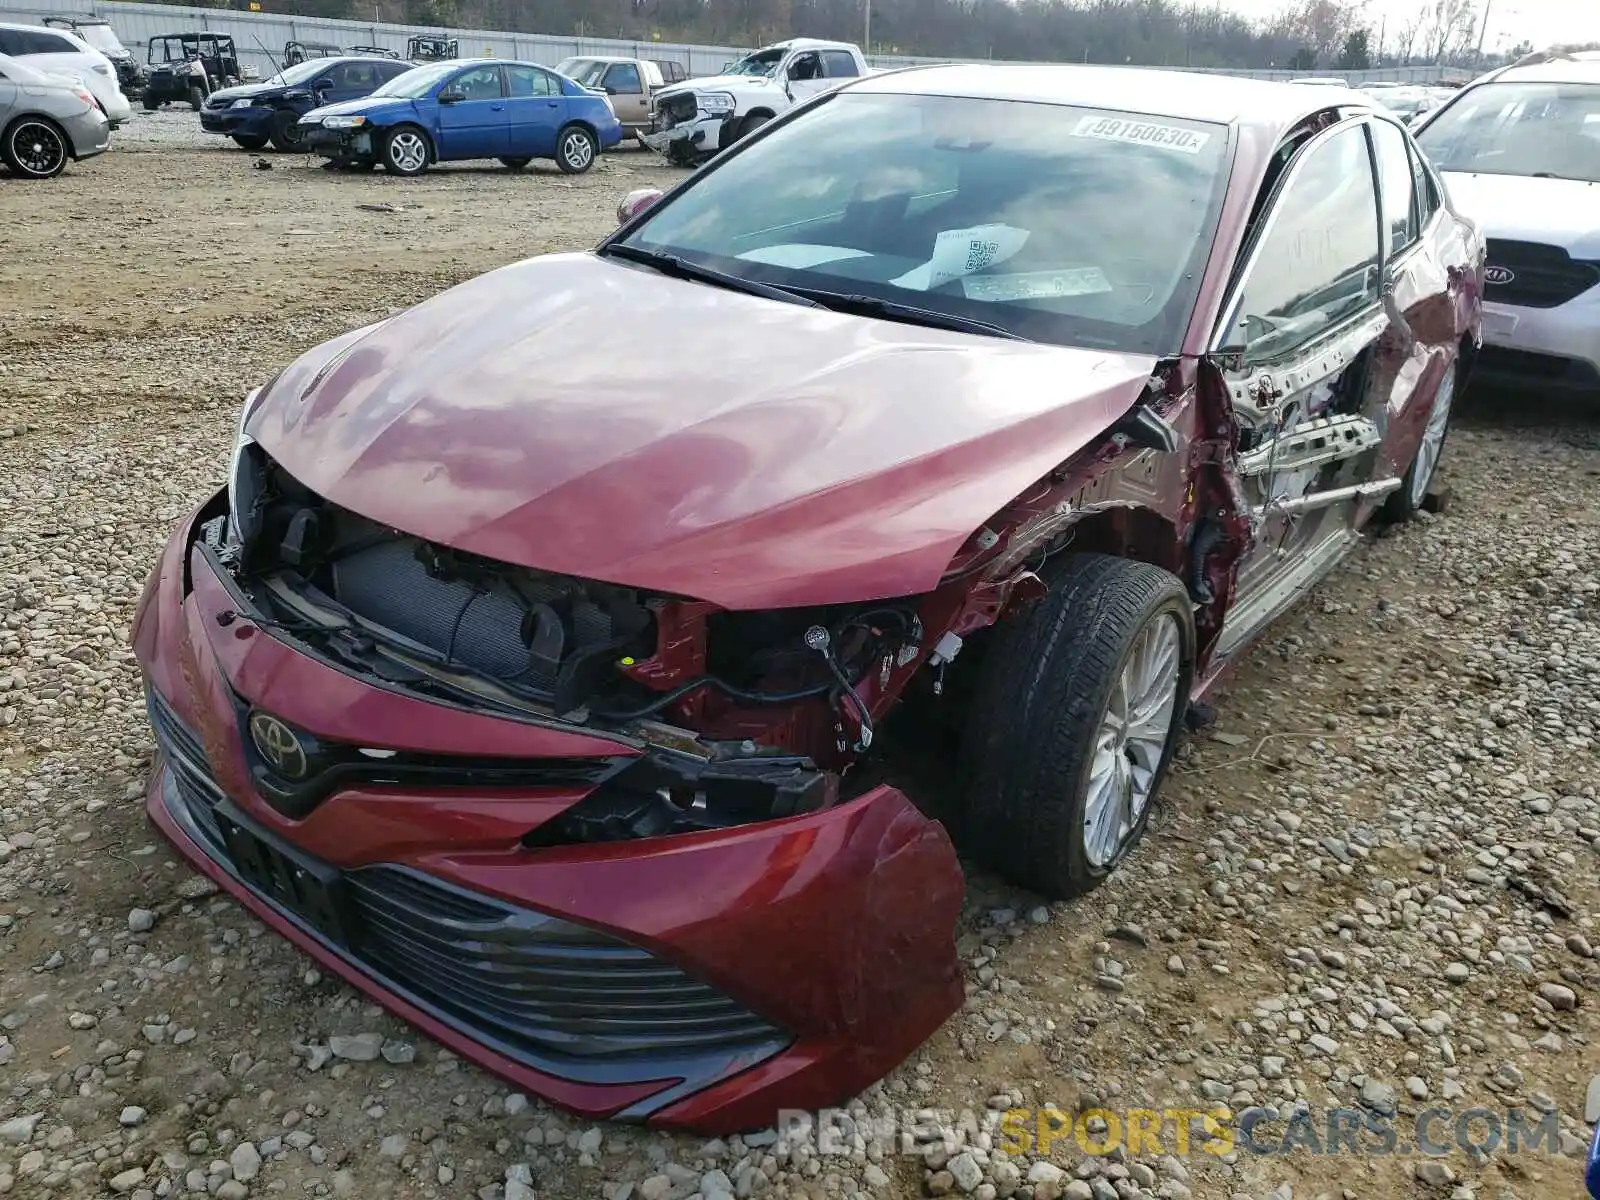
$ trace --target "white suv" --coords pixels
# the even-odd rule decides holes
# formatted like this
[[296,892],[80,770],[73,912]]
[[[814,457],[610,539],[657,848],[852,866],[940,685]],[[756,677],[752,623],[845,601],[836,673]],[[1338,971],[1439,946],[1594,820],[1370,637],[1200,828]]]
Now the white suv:
[[107,57],[70,32],[36,25],[0,23],[0,53],[22,60],[26,64],[45,74],[76,79],[86,87],[113,127],[131,118],[131,107],[119,87],[115,68]]
[[1600,393],[1600,53],[1538,54],[1473,82],[1424,120],[1415,138],[1441,172],[1456,206],[1479,225],[1487,239],[1483,316],[1484,347],[1473,372],[1522,385]]

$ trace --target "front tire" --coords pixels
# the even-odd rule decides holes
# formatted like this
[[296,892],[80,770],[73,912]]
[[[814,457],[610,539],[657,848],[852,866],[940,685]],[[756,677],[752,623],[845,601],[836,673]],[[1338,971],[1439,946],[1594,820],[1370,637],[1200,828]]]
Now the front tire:
[[415,125],[401,125],[389,132],[383,139],[382,150],[383,166],[388,172],[405,177],[413,177],[426,171],[431,155],[431,150],[425,133]]
[[1444,448],[1458,375],[1460,359],[1459,355],[1446,368],[1441,378],[1416,452],[1398,490],[1389,495],[1381,513],[1387,521],[1399,523],[1410,521],[1423,509]]
[[288,110],[280,110],[273,113],[269,138],[274,149],[282,153],[293,153],[301,148],[302,137],[298,130],[299,114]]
[[568,125],[558,135],[556,162],[561,171],[568,174],[581,174],[587,172],[592,166],[599,153],[599,146],[597,137],[584,126]]
[[188,101],[193,111],[198,112],[202,109],[207,92],[196,84],[188,89]]
[[1182,725],[1193,675],[1195,641],[1189,597],[1177,577],[1151,565],[1109,556],[1084,554],[1065,557],[1051,579],[1049,593],[1019,619],[997,626],[982,666],[961,748],[966,791],[962,815],[965,839],[974,855],[1013,882],[1054,899],[1082,895],[1099,885],[1142,837]]
[[7,128],[0,143],[0,156],[15,175],[22,178],[41,180],[51,178],[61,173],[71,155],[66,135],[55,123],[43,117],[25,116],[18,119]]
[[241,149],[254,152],[263,149],[267,143],[268,138],[254,135],[233,135],[232,139]]
[[154,111],[160,108],[162,103],[161,99],[153,98],[147,95],[142,98],[143,107],[147,111]]
[[734,140],[742,140],[772,120],[772,115],[764,112],[757,112],[749,115],[740,124],[738,130],[738,137]]

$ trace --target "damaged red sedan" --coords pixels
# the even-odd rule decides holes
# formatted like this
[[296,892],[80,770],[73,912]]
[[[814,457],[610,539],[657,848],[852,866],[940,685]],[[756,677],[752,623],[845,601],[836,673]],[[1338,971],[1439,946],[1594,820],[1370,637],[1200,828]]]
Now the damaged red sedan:
[[[871,76],[789,113],[662,196],[637,197],[623,226],[595,250],[517,262],[310,351],[245,400],[228,483],[177,528],[143,598],[134,633],[159,749],[148,812],[185,855],[287,939],[445,1044],[524,1088],[581,1113],[723,1133],[854,1095],[909,1053],[964,1001],[954,936],[963,884],[954,844],[1017,883],[1057,898],[1092,889],[1138,842],[1184,719],[1252,639],[1341,557],[1379,508],[1402,520],[1426,501],[1456,389],[1477,345],[1483,249],[1402,127],[1355,92],[1121,69],[947,67]],[[957,799],[934,821],[885,780],[883,746],[909,727],[948,761]]]

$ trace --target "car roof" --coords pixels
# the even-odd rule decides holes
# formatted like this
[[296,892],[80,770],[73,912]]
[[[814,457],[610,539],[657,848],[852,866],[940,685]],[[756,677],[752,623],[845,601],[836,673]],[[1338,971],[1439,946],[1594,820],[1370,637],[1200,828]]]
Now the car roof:
[[1251,125],[1269,132],[1286,131],[1307,117],[1335,106],[1382,112],[1381,104],[1351,88],[1297,86],[1291,83],[1219,75],[1145,68],[1060,65],[950,65],[912,68],[866,77],[847,88],[851,91],[940,95],[982,99],[1001,99],[1117,110],[1232,125]]
[[1513,65],[1495,74],[1485,82],[1501,82],[1506,81],[1548,83],[1600,83],[1600,56],[1572,56],[1553,56],[1546,61],[1522,65]]

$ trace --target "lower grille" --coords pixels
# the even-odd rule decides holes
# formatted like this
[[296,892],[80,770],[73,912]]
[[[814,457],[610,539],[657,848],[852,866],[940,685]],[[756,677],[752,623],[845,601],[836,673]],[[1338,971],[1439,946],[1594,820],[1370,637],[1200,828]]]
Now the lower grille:
[[[203,744],[154,690],[147,695],[151,724],[171,771],[170,809],[211,857],[370,976],[451,1026],[517,1061],[562,1077],[599,1083],[682,1077],[679,1095],[776,1054],[791,1041],[789,1035],[664,959],[599,931],[453,886],[406,867],[383,865],[340,871],[253,827],[228,801],[207,766]],[[248,877],[265,862],[273,876],[319,880],[314,911],[294,911],[285,890],[260,887]],[[235,853],[242,825],[254,841],[246,863]],[[328,906],[338,905],[337,919],[329,919]]]
[[1556,246],[1501,239],[1488,239],[1484,298],[1489,301],[1531,308],[1554,308],[1566,303],[1600,283],[1600,263],[1572,259],[1564,249]]

